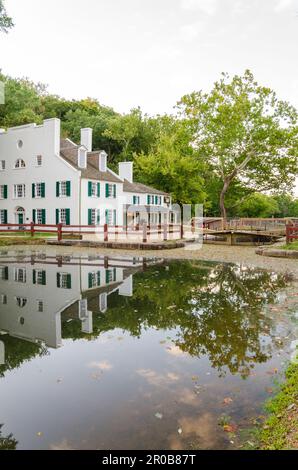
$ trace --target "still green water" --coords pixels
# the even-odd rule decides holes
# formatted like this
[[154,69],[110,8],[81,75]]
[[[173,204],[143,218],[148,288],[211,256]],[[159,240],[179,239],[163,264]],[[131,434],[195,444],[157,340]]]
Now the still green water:
[[210,262],[147,260],[139,258],[105,258],[94,255],[57,255],[53,250],[41,251],[0,251],[0,435],[0,449],[237,449],[247,438],[247,430],[259,419],[264,401],[274,393],[275,386],[293,352],[293,344],[297,337],[298,309],[297,286],[290,277],[245,266]]

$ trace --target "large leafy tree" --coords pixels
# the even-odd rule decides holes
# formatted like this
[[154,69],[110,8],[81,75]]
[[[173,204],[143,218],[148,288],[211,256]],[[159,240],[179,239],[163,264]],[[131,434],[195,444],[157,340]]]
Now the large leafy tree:
[[259,191],[279,191],[285,188],[289,190],[293,186],[295,178],[298,172],[298,140],[297,111],[287,103],[278,100],[276,95],[271,89],[258,85],[250,71],[246,71],[243,76],[235,76],[231,79],[227,74],[223,74],[221,79],[215,83],[210,93],[197,92],[184,96],[178,104],[180,112],[193,134],[193,143],[198,150],[202,158],[209,163],[211,171],[221,180],[221,188],[219,202],[222,217],[227,217],[226,198],[233,183],[239,182],[252,192]]
[[8,16],[7,12],[5,8],[3,0],[0,0],[0,32],[2,32],[7,33],[9,29],[10,29],[14,26],[12,18]]
[[197,175],[203,173],[203,163],[194,157],[195,151],[191,145],[191,137],[188,130],[181,121],[174,120],[172,117],[166,116],[162,118],[159,118],[158,129],[156,136],[156,142],[148,154],[142,153],[134,156],[135,168],[138,181],[148,184],[172,194],[174,202],[182,204],[194,203],[201,203],[205,202],[207,195],[204,189],[204,182],[203,178]]

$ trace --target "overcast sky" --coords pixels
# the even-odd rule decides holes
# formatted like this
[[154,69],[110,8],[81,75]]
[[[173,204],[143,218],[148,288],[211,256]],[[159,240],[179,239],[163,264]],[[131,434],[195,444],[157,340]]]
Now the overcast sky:
[[15,76],[26,76],[49,85],[49,91],[70,98],[93,97],[121,112],[127,112],[133,107],[139,106],[149,114],[169,112],[181,96],[194,90],[210,88],[221,72],[241,73],[247,68],[251,69],[260,83],[268,85],[275,89],[281,98],[289,100],[298,107],[298,63],[297,56],[298,34],[298,0],[5,0],[6,7],[17,26],[6,36],[1,35],[0,64],[3,72]]

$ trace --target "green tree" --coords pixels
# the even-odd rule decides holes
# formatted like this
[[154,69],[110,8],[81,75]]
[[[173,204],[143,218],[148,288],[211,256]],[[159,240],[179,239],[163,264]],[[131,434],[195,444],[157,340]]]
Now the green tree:
[[273,217],[279,211],[279,207],[277,201],[272,197],[262,194],[258,193],[254,193],[247,198],[240,206],[238,209],[238,215],[244,217],[257,217],[266,218]]
[[136,175],[138,180],[146,184],[152,185],[160,189],[172,194],[174,202],[182,204],[193,203],[202,203],[206,201],[206,194],[204,190],[204,179],[198,175],[203,173],[203,164],[199,160],[194,158],[194,150],[190,144],[190,136],[186,127],[180,121],[175,121],[169,117],[163,117],[162,123],[157,142],[148,155],[142,153],[134,157]]
[[294,199],[291,195],[287,194],[282,194],[274,196],[274,200],[275,200],[278,206],[278,209],[275,214],[276,217],[298,217],[298,198]]
[[3,424],[0,424],[0,450],[16,450],[18,442],[13,436],[14,435],[10,434],[7,436],[2,436],[2,430]]
[[203,159],[209,162],[210,167],[214,173],[221,181],[222,185],[219,202],[222,217],[227,217],[226,198],[233,182],[238,181],[244,185],[253,192],[273,190],[280,191],[285,188],[292,189],[298,170],[298,142],[297,111],[287,103],[278,100],[275,93],[270,89],[258,85],[250,71],[246,71],[243,76],[234,76],[231,80],[226,73],[215,84],[210,93],[197,92],[184,96],[178,104],[178,109],[193,133],[193,142]]
[[0,32],[2,32],[7,33],[9,29],[11,29],[14,25],[12,18],[8,16],[3,0],[0,0]]

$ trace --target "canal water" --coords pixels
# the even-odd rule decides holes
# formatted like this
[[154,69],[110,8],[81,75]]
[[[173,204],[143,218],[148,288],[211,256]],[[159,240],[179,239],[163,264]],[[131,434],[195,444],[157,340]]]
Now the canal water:
[[252,444],[249,429],[262,419],[264,402],[273,395],[293,352],[298,333],[298,303],[297,286],[290,276],[240,265],[209,262],[156,260],[139,258],[105,257],[89,254],[61,253],[39,247],[36,251],[0,251],[0,449],[194,449],[233,449]]

